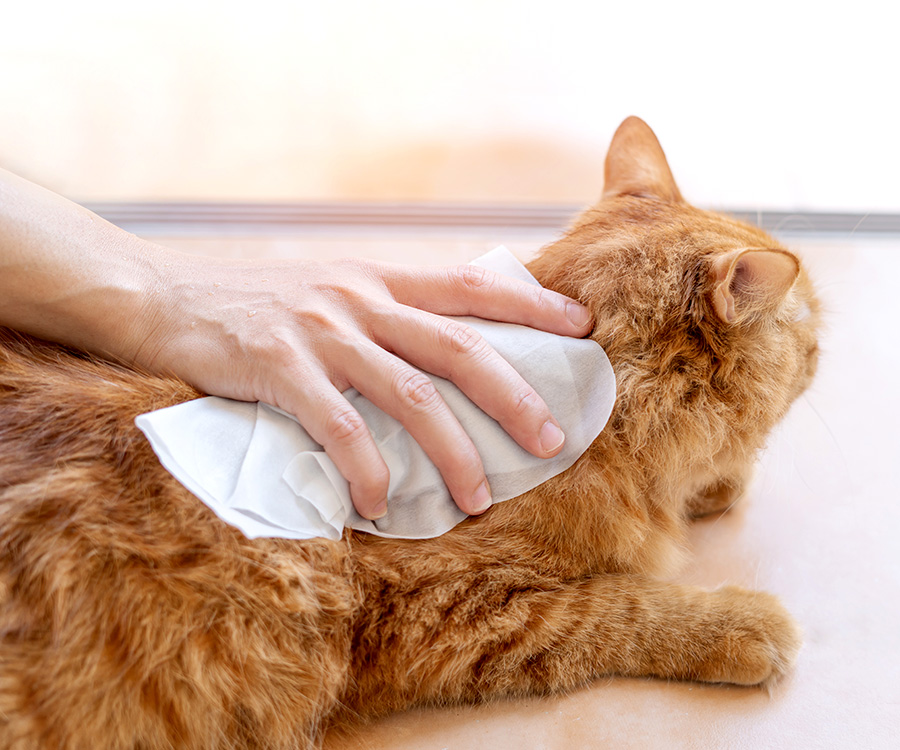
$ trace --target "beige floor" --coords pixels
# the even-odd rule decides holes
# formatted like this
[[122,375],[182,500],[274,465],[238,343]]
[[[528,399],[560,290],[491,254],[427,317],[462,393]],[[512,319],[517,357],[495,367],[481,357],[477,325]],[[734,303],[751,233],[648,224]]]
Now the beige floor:
[[[758,690],[613,678],[603,680],[563,697],[509,701],[489,706],[410,711],[326,740],[326,750],[421,750],[507,748],[521,750],[595,748],[900,748],[900,395],[900,350],[897,323],[900,319],[900,238],[842,240],[804,237],[789,242],[809,264],[829,311],[819,377],[771,440],[746,503],[725,516],[696,524],[690,537],[694,555],[680,578],[711,587],[728,581],[777,592],[805,628],[805,643],[795,672],[769,695]],[[503,236],[357,236],[342,237],[215,239],[166,238],[160,241],[191,251],[232,255],[359,255],[410,262],[462,262],[504,240]],[[512,251],[526,257],[549,237],[540,233],[504,238]]]

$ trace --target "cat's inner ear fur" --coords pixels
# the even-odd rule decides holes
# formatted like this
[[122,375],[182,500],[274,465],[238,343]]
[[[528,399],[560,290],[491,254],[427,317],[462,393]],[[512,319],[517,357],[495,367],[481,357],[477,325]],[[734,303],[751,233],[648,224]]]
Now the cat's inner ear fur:
[[614,135],[606,157],[603,199],[627,195],[652,198],[674,203],[683,201],[661,146],[652,129],[640,118],[632,116],[626,119],[619,127]]
[[711,273],[713,282],[712,303],[717,316],[725,323],[734,323],[747,315],[773,309],[782,301],[793,285],[799,273],[799,260],[789,252],[776,249],[743,249],[729,252],[718,257],[712,262]]

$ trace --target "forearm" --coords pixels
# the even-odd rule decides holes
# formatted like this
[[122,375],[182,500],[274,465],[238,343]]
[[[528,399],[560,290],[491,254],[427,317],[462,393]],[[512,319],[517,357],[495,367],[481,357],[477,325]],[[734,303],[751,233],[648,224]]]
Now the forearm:
[[166,284],[161,274],[172,264],[163,255],[181,256],[129,234],[73,202],[0,169],[0,324],[38,336],[126,360],[134,360],[148,332],[147,304]]

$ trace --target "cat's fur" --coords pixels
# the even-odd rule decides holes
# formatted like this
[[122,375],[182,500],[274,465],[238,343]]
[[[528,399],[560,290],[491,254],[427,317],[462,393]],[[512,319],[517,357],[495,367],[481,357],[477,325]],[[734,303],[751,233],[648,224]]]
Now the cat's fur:
[[529,266],[542,284],[584,301],[597,317],[592,337],[604,347],[616,372],[619,394],[610,422],[584,456],[564,474],[432,541],[396,541],[348,532],[342,541],[249,540],[219,520],[164,471],[132,422],[136,414],[193,398],[198,393],[175,379],[149,376],[4,331],[0,340],[0,744],[4,748],[293,748],[314,745],[325,726],[353,715],[372,715],[409,706],[566,690],[604,673],[765,685],[789,669],[799,646],[798,629],[774,597],[733,587],[709,591],[659,581],[677,559],[686,519],[724,508],[739,495],[766,435],[810,381],[816,365],[817,301],[797,259],[760,230],[685,204],[653,133],[634,117],[620,127],[609,150],[604,197]]

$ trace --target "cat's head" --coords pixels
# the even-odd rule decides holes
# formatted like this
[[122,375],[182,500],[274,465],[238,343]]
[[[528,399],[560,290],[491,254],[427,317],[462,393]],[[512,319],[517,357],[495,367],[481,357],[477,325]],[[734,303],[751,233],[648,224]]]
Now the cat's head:
[[607,155],[602,200],[582,214],[563,238],[547,247],[530,267],[541,283],[582,301],[592,309],[596,322],[592,337],[604,347],[616,372],[618,387],[617,405],[609,429],[619,432],[636,450],[674,440],[701,460],[723,463],[749,455],[761,445],[766,433],[810,382],[817,366],[819,304],[799,259],[762,230],[718,214],[698,209],[684,202],[656,136],[644,122],[632,116],[618,128]]

